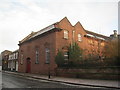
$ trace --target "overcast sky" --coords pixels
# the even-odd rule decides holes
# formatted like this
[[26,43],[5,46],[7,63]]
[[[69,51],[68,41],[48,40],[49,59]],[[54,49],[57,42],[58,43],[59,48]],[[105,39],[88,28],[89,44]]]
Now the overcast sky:
[[0,52],[7,49],[13,51],[19,48],[18,45],[19,41],[22,39],[32,31],[37,31],[49,25],[59,21],[66,16],[70,21],[72,24],[73,26],[78,20],[82,24],[85,29],[108,36],[113,33],[113,30],[118,30],[118,1],[120,0],[0,0]]

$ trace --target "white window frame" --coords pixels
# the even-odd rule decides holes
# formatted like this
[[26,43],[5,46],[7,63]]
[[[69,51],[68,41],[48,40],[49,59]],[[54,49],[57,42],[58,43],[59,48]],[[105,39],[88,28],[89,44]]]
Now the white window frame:
[[75,36],[75,31],[72,32],[73,36],[73,41]]
[[78,41],[80,41],[81,43],[82,39],[82,36],[79,32],[78,37]]
[[16,52],[16,59],[18,59],[18,52]]
[[38,64],[39,62],[39,51],[40,50],[36,49],[35,54],[36,54],[36,58],[35,63]]
[[16,56],[14,52],[13,57],[13,59],[17,59],[16,58],[15,56]]
[[64,52],[64,60],[67,61],[68,61],[68,52]]
[[68,35],[69,31],[68,33],[68,30],[64,30],[64,39],[68,39],[69,36]]
[[9,59],[7,60],[11,60],[11,55],[9,55]]
[[46,60],[45,63],[48,64],[50,63],[50,49],[48,48],[45,49],[45,56],[46,54],[45,59]]

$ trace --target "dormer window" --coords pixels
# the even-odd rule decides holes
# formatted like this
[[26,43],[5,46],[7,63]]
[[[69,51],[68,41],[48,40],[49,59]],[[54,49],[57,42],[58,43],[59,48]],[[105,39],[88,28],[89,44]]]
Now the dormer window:
[[81,34],[78,34],[78,41],[82,41],[82,37]]
[[66,30],[64,30],[64,39],[68,39],[68,31]]

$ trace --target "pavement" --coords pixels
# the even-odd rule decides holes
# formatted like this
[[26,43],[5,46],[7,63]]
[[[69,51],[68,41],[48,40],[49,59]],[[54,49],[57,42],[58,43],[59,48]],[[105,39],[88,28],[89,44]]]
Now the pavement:
[[[25,90],[23,89],[27,90],[25,89],[30,90],[28,89],[32,90],[30,89],[35,90],[33,89],[37,90],[35,89],[40,90],[42,89],[40,88],[49,88],[47,89],[56,88],[94,88],[89,86],[75,85],[69,84],[56,82],[44,80],[32,78],[23,76],[16,75],[3,72],[2,75],[2,79],[3,77],[2,82],[2,90],[5,90],[3,89],[7,90],[5,89],[6,87],[7,89],[8,90],[10,89],[11,90],[11,88],[14,88],[12,90],[13,90],[14,90],[15,87],[15,90],[18,89],[19,90]],[[103,89],[105,88],[101,88]],[[106,90],[106,87],[105,89]]]
[[0,70],[0,90],[2,89],[2,72]]
[[37,79],[48,80],[49,81],[60,82],[69,84],[80,85],[89,86],[96,87],[100,87],[111,88],[120,89],[120,81],[119,81],[115,80],[117,81],[113,80],[115,81],[111,80],[97,80],[89,79],[85,79],[71,78],[61,77],[51,76],[49,79],[47,75],[40,75],[36,74],[24,73],[14,72],[6,71],[2,71],[4,72],[12,74],[16,74],[17,75],[29,77]]

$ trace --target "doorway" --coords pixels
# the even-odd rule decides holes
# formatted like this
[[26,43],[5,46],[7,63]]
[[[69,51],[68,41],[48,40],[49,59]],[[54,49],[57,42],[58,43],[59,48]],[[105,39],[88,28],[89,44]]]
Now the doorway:
[[26,59],[26,73],[30,73],[31,71],[31,61],[29,57]]

